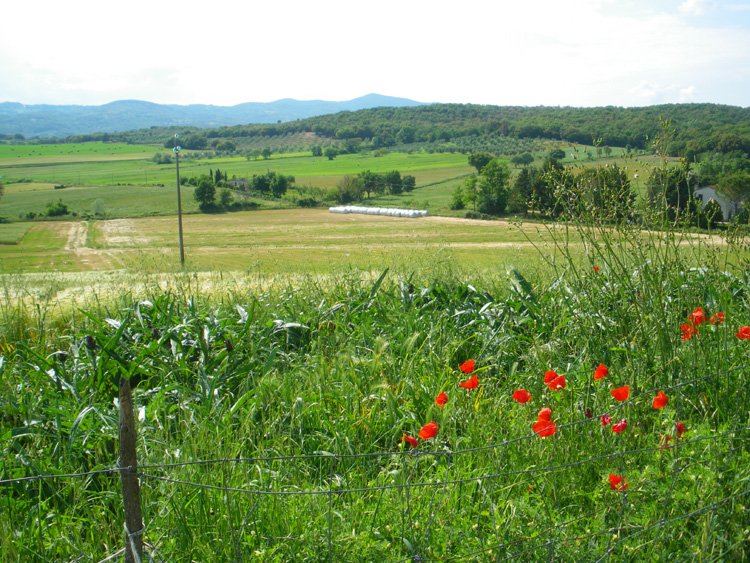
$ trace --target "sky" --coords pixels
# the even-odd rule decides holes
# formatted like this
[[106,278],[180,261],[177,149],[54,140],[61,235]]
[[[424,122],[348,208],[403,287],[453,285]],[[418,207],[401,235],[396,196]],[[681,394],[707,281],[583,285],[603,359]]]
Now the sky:
[[25,0],[4,3],[0,36],[0,102],[97,105],[120,99],[137,99],[160,103],[229,105],[285,99],[346,101],[372,92],[421,101],[533,106],[640,106],[664,103],[705,102],[750,107],[750,0],[376,0],[245,0],[179,1],[130,0],[126,2]]

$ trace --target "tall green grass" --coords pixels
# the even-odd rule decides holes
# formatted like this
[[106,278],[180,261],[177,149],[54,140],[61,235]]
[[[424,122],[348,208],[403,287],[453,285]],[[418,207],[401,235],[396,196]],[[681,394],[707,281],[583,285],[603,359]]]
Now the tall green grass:
[[[750,324],[749,283],[741,236],[709,247],[676,231],[644,231],[633,225],[581,224],[549,229],[557,250],[539,249],[548,266],[542,275],[515,270],[470,282],[458,271],[386,272],[374,278],[353,272],[333,279],[304,278],[248,287],[236,284],[210,295],[199,289],[195,275],[178,276],[170,290],[154,286],[90,304],[84,311],[51,314],[6,303],[0,313],[3,364],[0,369],[1,479],[116,467],[116,384],[119,376],[132,379],[141,416],[138,441],[147,550],[158,560],[312,560],[539,559],[742,560],[750,547],[747,536],[749,393],[745,380],[750,342],[736,338],[738,327]],[[122,547],[122,511],[116,472],[81,477],[3,484],[0,537],[7,560],[98,560]],[[682,341],[680,327],[697,307],[726,314],[724,323],[702,323],[695,337]],[[551,407],[558,433],[546,439],[531,430],[542,406]],[[439,434],[413,451],[401,440],[434,419]],[[461,389],[460,362],[476,359],[477,389]],[[546,388],[542,376],[550,369],[566,376],[565,390]],[[629,422],[622,435],[600,424],[600,414]],[[623,475],[630,486],[624,492],[609,488],[608,474]],[[657,411],[650,405],[658,389],[669,395],[668,407]],[[630,399],[618,404],[609,390],[629,384]],[[534,398],[523,406],[511,398],[516,389],[526,388]],[[607,378],[595,382],[591,375],[600,362],[610,367]],[[442,409],[433,402],[441,390],[450,397]],[[685,423],[686,433],[678,437],[674,423]]]

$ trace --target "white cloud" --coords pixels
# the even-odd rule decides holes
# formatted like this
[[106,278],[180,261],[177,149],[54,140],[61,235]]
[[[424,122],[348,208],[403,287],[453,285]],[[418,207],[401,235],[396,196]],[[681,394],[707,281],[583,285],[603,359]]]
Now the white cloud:
[[[672,1],[670,9],[652,0],[527,0],[519,3],[464,0],[460,10],[454,4],[417,0],[380,0],[377,4],[335,0],[284,0],[238,3],[228,0],[213,0],[210,11],[216,17],[207,17],[204,3],[184,0],[177,11],[172,5],[146,0],[133,0],[113,16],[94,0],[70,0],[63,4],[49,0],[10,1],[3,9],[4,30],[0,37],[0,99],[28,103],[100,103],[130,97],[165,103],[207,103],[223,105],[283,98],[343,100],[374,92],[428,101],[526,105],[638,105],[695,99],[750,106],[750,31],[739,16],[726,17],[726,9],[744,5],[738,1],[697,20],[685,15],[707,14],[716,4],[708,0]],[[34,38],[29,40],[28,31],[33,24]]]
[[680,89],[679,90],[678,102],[683,103],[690,102],[694,100],[695,94],[696,89],[694,85],[691,85]]
[[750,4],[730,4],[725,7],[728,11],[733,12],[750,12]]
[[678,7],[681,14],[692,16],[701,16],[711,9],[715,7],[715,2],[708,0],[686,0]]

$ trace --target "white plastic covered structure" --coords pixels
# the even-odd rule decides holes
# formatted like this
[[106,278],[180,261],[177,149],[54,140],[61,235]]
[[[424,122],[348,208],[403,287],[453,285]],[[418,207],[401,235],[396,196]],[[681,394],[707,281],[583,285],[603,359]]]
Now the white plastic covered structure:
[[329,208],[329,212],[333,213],[348,214],[353,213],[357,214],[380,215],[400,217],[413,218],[423,217],[428,215],[427,210],[420,210],[393,208],[385,208],[358,206],[338,206]]

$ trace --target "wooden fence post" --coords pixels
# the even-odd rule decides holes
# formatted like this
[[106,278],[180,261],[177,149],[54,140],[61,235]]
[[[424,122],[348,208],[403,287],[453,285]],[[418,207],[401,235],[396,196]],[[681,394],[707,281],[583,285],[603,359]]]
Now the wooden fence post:
[[140,499],[140,487],[137,472],[136,435],[131,388],[129,379],[121,377],[119,383],[119,462],[125,517],[125,555],[124,559],[126,563],[141,563],[142,559],[143,535],[143,526]]

